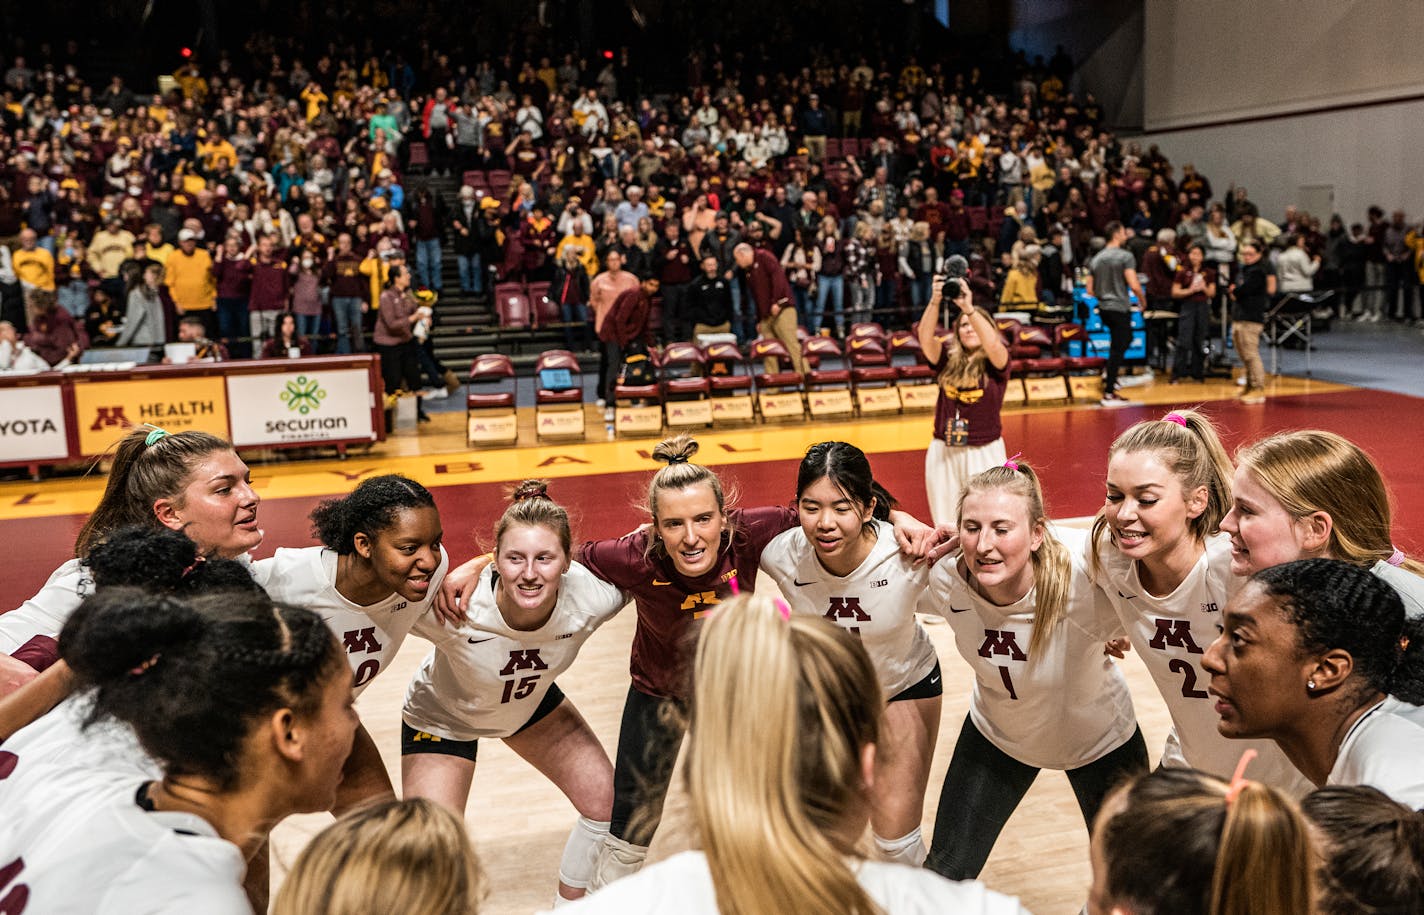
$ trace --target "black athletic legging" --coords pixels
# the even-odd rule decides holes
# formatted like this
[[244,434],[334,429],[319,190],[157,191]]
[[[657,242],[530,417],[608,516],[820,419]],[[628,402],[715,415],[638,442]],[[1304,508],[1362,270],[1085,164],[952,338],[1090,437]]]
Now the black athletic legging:
[[653,697],[630,685],[622,717],[614,769],[614,797],[610,828],[611,835],[632,844],[645,847],[649,845],[660,821],[664,802],[685,730],[684,705],[678,700]]
[[[1010,757],[982,735],[966,715],[946,776],[938,803],[933,837],[925,867],[955,881],[978,877],[1002,829],[1041,770]],[[1065,771],[1090,832],[1107,793],[1124,778],[1147,771],[1150,762],[1140,727],[1126,743],[1090,764]]]

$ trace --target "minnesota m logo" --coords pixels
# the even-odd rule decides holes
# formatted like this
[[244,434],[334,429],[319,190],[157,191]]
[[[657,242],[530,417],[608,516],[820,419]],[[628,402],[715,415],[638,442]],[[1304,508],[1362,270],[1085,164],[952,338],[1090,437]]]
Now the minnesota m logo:
[[1185,649],[1188,653],[1203,654],[1203,650],[1196,644],[1191,634],[1190,622],[1186,620],[1174,620],[1155,618],[1156,631],[1149,644],[1152,648],[1166,651],[1168,646]]
[[127,427],[131,425],[125,414],[122,406],[98,407],[95,419],[89,431],[97,431],[105,427],[112,426]]
[[852,619],[858,622],[867,622],[872,619],[861,607],[859,597],[831,597],[825,618],[834,621],[842,619]]
[[517,650],[511,651],[509,661],[500,672],[500,676],[507,676],[519,670],[547,670],[548,666],[542,659],[540,655],[540,649]]
[[374,626],[362,629],[348,631],[343,634],[342,640],[345,651],[349,654],[353,654],[365,652],[374,653],[382,650],[382,646],[376,639]]
[[985,629],[985,638],[978,650],[978,655],[985,658],[989,658],[994,655],[1007,655],[1010,659],[1021,661],[1026,660],[1026,655],[1017,643],[1015,633],[1011,631],[1002,631]]

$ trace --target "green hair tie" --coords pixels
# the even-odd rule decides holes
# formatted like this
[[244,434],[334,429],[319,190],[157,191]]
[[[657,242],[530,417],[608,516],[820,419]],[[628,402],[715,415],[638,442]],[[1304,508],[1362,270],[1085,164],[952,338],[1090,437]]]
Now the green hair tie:
[[167,430],[158,427],[154,427],[147,436],[145,440],[145,447],[151,447],[162,439],[170,434]]

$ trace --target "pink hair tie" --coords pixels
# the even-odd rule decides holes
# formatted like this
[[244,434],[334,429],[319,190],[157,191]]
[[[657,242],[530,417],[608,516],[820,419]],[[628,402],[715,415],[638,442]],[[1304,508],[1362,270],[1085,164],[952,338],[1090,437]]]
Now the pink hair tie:
[[1257,756],[1257,751],[1253,749],[1247,749],[1243,753],[1233,774],[1225,800],[1228,807],[1234,802],[1247,785],[1249,780],[1245,778],[1245,771],[1248,766]]
[[774,599],[774,603],[783,620],[789,623],[791,616],[791,609],[788,603],[783,599],[779,597]]
[[1022,456],[1022,452],[1018,452],[1002,464],[1003,467],[1012,471],[1018,471],[1020,468],[1017,459]]
[[738,578],[734,573],[729,580],[729,587],[733,596],[737,596],[740,594],[740,590]]
[[1397,567],[1401,566],[1405,560],[1405,555],[1400,549],[1395,548],[1391,556],[1386,560],[1387,564]]
[[1163,417],[1163,421],[1175,423],[1185,428],[1187,427],[1187,421],[1182,415],[1176,412],[1172,412]]

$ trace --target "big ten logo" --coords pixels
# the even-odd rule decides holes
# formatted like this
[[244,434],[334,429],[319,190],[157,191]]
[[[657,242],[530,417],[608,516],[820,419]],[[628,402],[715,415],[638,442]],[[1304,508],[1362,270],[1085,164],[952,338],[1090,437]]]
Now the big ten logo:
[[878,588],[887,587],[889,583],[887,579],[872,581],[869,586],[872,588]]
[[15,882],[24,870],[23,858],[17,858],[0,868],[0,906],[0,915],[19,915],[25,911],[29,895],[29,889],[26,884]]
[[[843,620],[852,621],[856,623],[871,622],[871,616],[862,608],[859,597],[838,597],[829,597],[829,606],[823,617],[838,624]],[[847,630],[857,636],[861,633],[859,626],[846,626]]]
[[96,408],[96,413],[94,421],[90,427],[90,431],[97,431],[110,427],[121,427],[126,428],[132,425],[126,416],[123,406],[101,406]]
[[1017,642],[1016,635],[1013,631],[1003,631],[986,629],[984,639],[977,652],[980,657],[987,658],[997,655],[1007,656],[1012,660],[1022,661],[1026,660],[1026,655]]
[[721,602],[715,591],[690,592],[679,606],[682,611],[692,611],[693,619],[701,619]]
[[[530,670],[543,671],[548,669],[548,664],[541,658],[540,649],[511,650],[509,660],[500,672],[500,676],[510,676],[520,671]],[[541,675],[535,674],[505,681],[501,700],[502,704],[527,698],[535,691]]]
[[[383,647],[376,637],[376,630],[373,626],[360,629],[346,631],[342,637],[343,646],[348,655],[364,653],[376,654],[382,651]],[[369,658],[362,661],[354,673],[353,687],[358,688],[370,682],[380,671],[380,658]]]
[[1200,605],[1201,612],[1206,613],[1215,613],[1219,612],[1219,607],[1217,603],[1213,602],[1202,602]]

